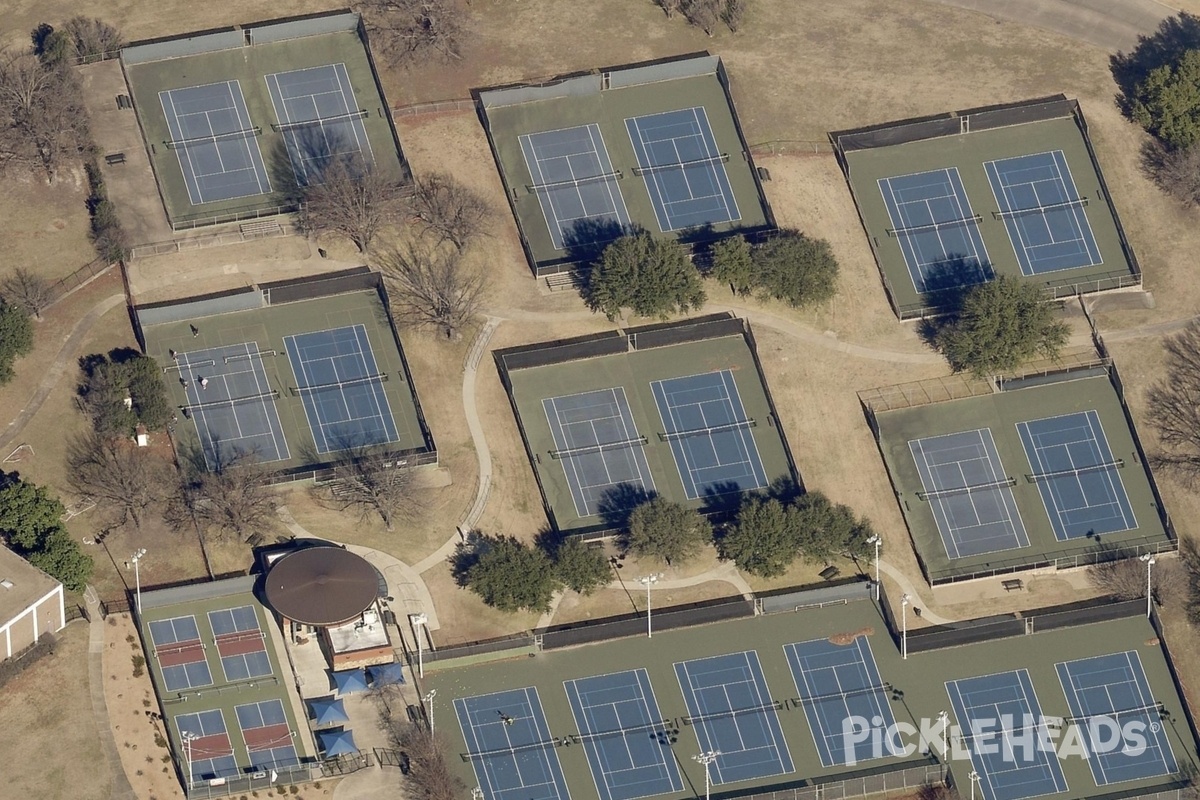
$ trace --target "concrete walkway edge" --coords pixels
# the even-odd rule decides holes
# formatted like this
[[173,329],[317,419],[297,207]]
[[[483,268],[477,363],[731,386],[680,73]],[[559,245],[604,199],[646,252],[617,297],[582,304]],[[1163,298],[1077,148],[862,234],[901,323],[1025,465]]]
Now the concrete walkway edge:
[[103,753],[111,774],[111,790],[110,797],[114,800],[136,800],[136,796],[121,763],[112,729],[111,720],[104,693],[103,656],[105,641],[104,621],[100,612],[99,600],[94,588],[89,585],[85,592],[89,623],[88,673],[93,719]]

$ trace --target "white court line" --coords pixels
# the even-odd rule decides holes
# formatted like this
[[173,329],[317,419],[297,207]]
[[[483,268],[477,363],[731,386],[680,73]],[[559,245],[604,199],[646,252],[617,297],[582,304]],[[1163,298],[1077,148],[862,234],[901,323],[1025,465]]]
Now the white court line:
[[[590,516],[583,484],[573,458],[559,459],[578,517],[583,518]],[[547,412],[547,422],[552,432],[552,438],[557,442],[560,436],[562,440],[562,449],[567,449],[566,431],[563,425],[561,414],[558,408],[557,403],[560,398],[549,398],[550,407],[554,410],[555,417],[552,423]],[[573,474],[575,478],[574,484],[570,481]],[[583,507],[579,506],[581,498],[583,502]],[[569,463],[571,471],[566,470]],[[542,406],[545,412],[545,401]]]
[[[361,110],[355,107],[357,103],[348,102],[354,98],[353,89],[344,62],[339,62],[333,65],[334,71],[342,97],[342,104],[347,115]],[[374,159],[369,137],[366,133],[365,122],[356,118],[346,120],[354,134],[356,145],[360,154],[364,155],[373,163]],[[363,149],[363,143],[359,136],[358,127],[363,126],[363,133],[366,140],[366,150]]]
[[[625,440],[628,441],[637,438],[636,420],[632,420],[632,410],[628,403],[623,387],[615,387],[611,389],[613,396],[613,401],[617,408]],[[639,478],[644,488],[648,488],[650,494],[657,493],[652,474],[649,469],[649,465],[643,454],[642,458],[638,458],[635,452],[631,457],[637,470]],[[646,466],[646,474],[642,473],[643,462]],[[631,421],[633,425],[633,430],[628,429]],[[625,413],[627,408],[630,414]]]
[[[1094,245],[1097,257],[1101,260],[1092,263],[1088,266],[1098,266],[1104,263],[1102,254],[1100,250],[1099,243],[1094,234],[1085,208],[1081,205],[1071,208],[1082,235],[1085,229],[1090,238],[1090,242]],[[1053,157],[1057,168],[1060,160],[1062,165],[1059,169],[1060,179],[1062,179],[1062,168],[1066,168],[1066,174],[1064,182],[1064,189],[1073,189],[1073,192],[1067,192],[1068,195],[1073,193],[1075,201],[1081,197],[1065,154],[1062,150],[1058,150]],[[1078,219],[1082,214],[1082,224]],[[1085,239],[1085,248],[1089,240]],[[1088,251],[1089,261],[1091,260],[1091,255]]]
[[[715,187],[722,199],[722,204],[730,221],[737,221],[741,219],[740,209],[724,163],[719,162],[710,162],[715,179],[718,175],[718,169],[725,177],[725,184],[729,189],[729,196],[725,194],[724,187],[719,180],[714,180]],[[706,107],[699,106],[692,109],[698,125],[702,116],[701,137],[707,157],[714,158],[720,155],[719,149],[716,145],[716,135],[708,119]],[[706,130],[711,136],[704,136]],[[712,148],[709,142],[710,137],[712,142]]]
[[[261,401],[269,430],[277,455],[283,457],[279,460],[286,460],[290,458],[290,452],[285,437],[280,447],[280,439],[275,436],[275,427],[272,423],[271,409],[267,403],[268,398],[263,398]],[[256,393],[261,394],[269,390],[269,379],[266,379],[265,370],[261,370],[263,374],[263,378],[267,380],[267,386],[264,388],[259,379],[259,369],[255,368],[253,361],[253,355],[259,352],[257,343],[244,343],[246,355],[250,357],[251,367],[250,371],[254,376],[256,388]],[[252,354],[251,345],[255,346]],[[282,429],[279,436],[282,437]],[[277,420],[277,411],[275,418]]]
[[[260,194],[271,192],[270,181],[265,168],[260,172],[257,168],[257,163],[254,156],[254,151],[258,151],[259,161],[261,161],[261,151],[256,140],[254,144],[254,150],[251,149],[251,143],[249,138],[242,141]],[[244,95],[241,90],[240,79],[229,82],[237,88],[237,93],[231,99],[240,129],[249,129],[253,127],[249,112],[244,103]],[[264,178],[267,182],[266,188],[262,185]],[[239,98],[242,100],[241,105],[237,102]],[[246,113],[243,118],[243,109]]]
[[[176,149],[176,157],[182,173],[184,170],[183,162],[186,156],[187,162],[187,173],[183,176],[192,206],[204,203],[203,194],[199,186],[189,152],[186,147],[181,149]],[[174,128],[168,123],[168,129],[174,139],[176,129],[179,133],[178,139],[185,138],[181,122],[175,106],[172,94],[174,90],[167,90],[159,93],[160,104],[162,105],[165,118],[169,114],[175,123]],[[192,181],[187,180],[188,174],[192,177]],[[169,113],[167,108],[168,104],[170,108]]]
[[[383,435],[388,437],[386,442],[399,441],[399,430],[395,422],[383,382],[367,381],[364,385],[370,388],[370,395],[381,423]],[[365,326],[357,324],[353,326],[357,351],[352,355],[357,355],[361,364],[364,377],[381,373],[377,362],[373,369],[367,361],[366,355],[369,351],[374,362],[374,355]],[[396,429],[396,439],[389,438],[387,423],[389,419],[393,421],[393,425]],[[379,399],[382,395],[384,405],[380,406]],[[370,419],[372,417],[362,417],[354,419]]]

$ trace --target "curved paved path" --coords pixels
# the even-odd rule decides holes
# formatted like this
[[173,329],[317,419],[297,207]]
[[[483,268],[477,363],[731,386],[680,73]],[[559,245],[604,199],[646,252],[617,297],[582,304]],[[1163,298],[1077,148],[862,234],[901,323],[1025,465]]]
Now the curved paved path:
[[99,302],[83,317],[78,321],[53,362],[49,365],[43,378],[31,399],[27,402],[18,415],[0,435],[0,451],[12,443],[40,408],[63,375],[69,365],[73,366],[76,362],[76,354],[81,343],[101,317],[126,300],[123,293],[109,297]]
[[89,620],[88,671],[93,720],[104,757],[110,771],[112,784],[110,796],[113,800],[136,800],[136,796],[123,768],[113,733],[111,720],[104,693],[103,666],[102,660],[105,642],[105,628],[96,591],[89,584],[84,594]]
[[1137,45],[1138,36],[1153,33],[1163,19],[1179,11],[1156,0],[930,0],[941,4],[979,12],[996,19],[1014,22],[1050,31],[1112,51],[1128,51]]

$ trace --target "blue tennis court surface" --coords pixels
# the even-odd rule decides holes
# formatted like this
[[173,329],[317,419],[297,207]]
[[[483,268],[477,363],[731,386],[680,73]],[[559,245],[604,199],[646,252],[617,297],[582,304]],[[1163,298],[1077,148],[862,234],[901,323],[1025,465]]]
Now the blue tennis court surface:
[[908,441],[924,490],[922,499],[929,503],[948,556],[952,559],[1031,546],[1011,489],[1014,482],[1005,472],[989,427]]
[[738,220],[740,213],[724,164],[729,156],[719,150],[704,107],[694,107],[631,118],[624,120],[638,163],[638,174],[642,175],[661,230],[665,232]]
[[576,394],[543,399],[543,407],[556,449],[549,455],[560,461],[579,517],[592,516],[609,509],[617,496],[616,487],[622,486],[634,489],[626,494],[631,499],[653,495],[655,486],[644,451],[645,437],[639,434],[624,389],[617,387]]
[[262,132],[253,125],[238,80],[162,91],[159,96],[171,138],[169,146],[175,150],[192,205],[265,194],[272,190],[256,136]]
[[365,165],[372,162],[372,151],[363,121],[368,112],[358,107],[345,64],[337,63],[328,65],[266,75],[266,81],[278,123],[273,127],[282,133],[296,179],[301,186],[320,181],[321,172],[334,157],[360,158]]
[[289,459],[290,455],[275,404],[275,392],[271,387],[262,363],[264,356],[253,341],[239,344],[177,354],[176,361],[180,380],[185,383],[187,402],[185,413],[193,419],[208,468],[215,469],[241,454],[251,454],[262,463]]
[[947,682],[947,690],[974,767],[979,774],[985,800],[1016,800],[1069,791],[1028,672],[1021,669],[1012,671]]
[[555,250],[621,236],[631,223],[618,181],[620,175],[613,167],[598,124],[581,126],[521,135],[519,141],[533,183],[527,188],[537,195]]
[[994,215],[1003,219],[1023,274],[1029,276],[1060,270],[1099,265],[1103,262],[1086,213],[1086,200],[1079,195],[1063,152],[1057,150],[988,162],[984,166],[999,209]]
[[732,372],[724,370],[652,382],[651,386],[664,430],[659,437],[669,442],[687,499],[697,499],[707,496],[743,492],[766,487],[768,482],[752,431],[757,422],[747,417]]
[[569,800],[570,796],[555,747],[558,742],[551,736],[536,688],[530,687],[454,700],[455,711],[468,748],[468,758],[472,763],[478,784],[486,800]]
[[973,211],[957,168],[950,168],[880,179],[878,183],[892,226],[888,233],[898,241],[915,289],[919,294],[987,282],[992,276],[990,262],[979,228],[980,219]]
[[675,670],[689,715],[686,721],[695,731],[701,752],[715,751],[720,753],[709,767],[712,783],[721,784],[789,773],[794,769],[789,750],[777,716],[778,703],[772,702],[756,651],[746,651],[675,663]]
[[322,331],[283,337],[297,385],[292,391],[301,396],[318,454],[397,441],[399,437],[383,384],[388,376],[379,372],[364,325],[354,325]]
[[236,775],[238,770],[232,746],[222,712],[218,708],[197,713],[176,715],[174,719],[181,739],[185,733],[193,737],[189,749],[189,759],[191,771],[191,781],[199,783],[208,780]]
[[[890,687],[883,682],[868,641],[865,636],[857,636],[849,646],[833,644],[827,638],[786,645],[784,649],[823,767],[852,766],[860,762],[901,753],[901,744],[894,728],[895,720],[889,704]],[[860,731],[849,720],[869,726],[870,736],[847,736],[849,730]],[[889,740],[886,733],[890,728],[892,732]]]
[[[1088,762],[1097,786],[1178,773],[1178,767],[1139,657],[1135,650],[1059,663],[1055,665],[1074,721],[1081,729],[1083,739],[1088,749]],[[1128,738],[1107,727],[1108,723],[1141,736],[1145,742],[1144,748],[1129,747]],[[1091,721],[1102,717],[1104,724]]]
[[1096,410],[1081,412],[1018,423],[1017,428],[1032,471],[1026,478],[1036,483],[1057,539],[1061,541],[1137,528],[1137,523],[1119,472],[1125,462],[1113,456]]
[[623,672],[566,681],[564,685],[600,800],[627,800],[683,790],[683,785],[646,669],[637,669]]

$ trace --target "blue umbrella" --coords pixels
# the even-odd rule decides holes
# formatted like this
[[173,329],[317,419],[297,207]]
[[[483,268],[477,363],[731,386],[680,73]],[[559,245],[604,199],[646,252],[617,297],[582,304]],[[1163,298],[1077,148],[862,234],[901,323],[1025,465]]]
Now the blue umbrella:
[[321,747],[324,751],[327,757],[354,754],[358,752],[351,730],[343,730],[341,731],[331,731],[317,732]]
[[373,686],[378,687],[383,685],[404,683],[403,671],[400,663],[393,662],[385,665],[373,666],[368,669],[368,673]]
[[339,694],[348,694],[367,690],[367,684],[364,670],[360,669],[338,672],[334,672],[333,677]]
[[324,726],[348,721],[343,702],[341,699],[326,698],[309,701],[314,720],[317,726]]

